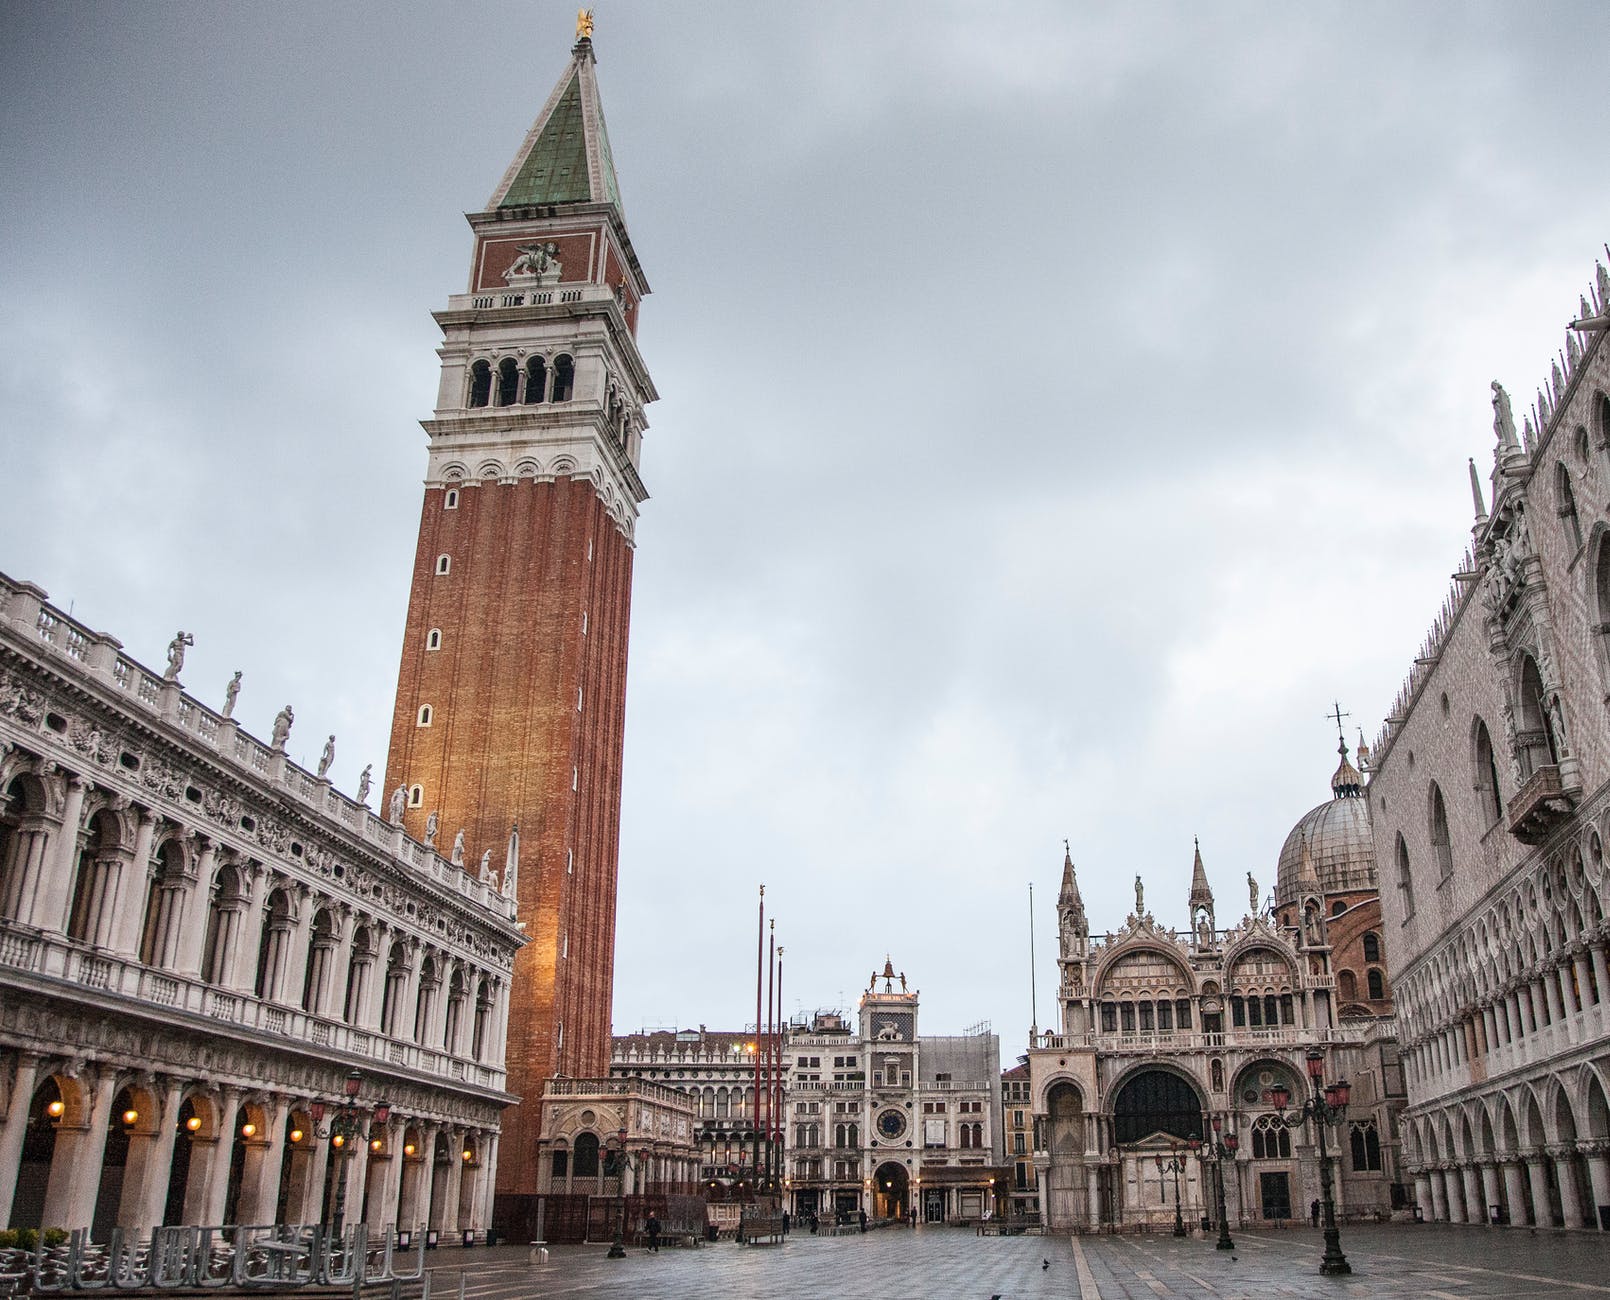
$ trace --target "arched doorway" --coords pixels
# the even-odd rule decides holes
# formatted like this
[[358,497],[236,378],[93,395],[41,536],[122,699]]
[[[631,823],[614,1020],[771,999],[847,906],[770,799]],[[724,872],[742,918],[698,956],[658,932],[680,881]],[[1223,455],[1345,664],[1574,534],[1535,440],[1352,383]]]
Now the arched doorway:
[[1048,1223],[1056,1228],[1072,1228],[1082,1225],[1096,1212],[1089,1204],[1084,1157],[1086,1149],[1085,1110],[1081,1090],[1069,1080],[1058,1080],[1046,1093],[1046,1131],[1043,1137],[1051,1160],[1045,1176],[1045,1211]]
[[1113,1135],[1119,1167],[1112,1171],[1119,1184],[1108,1191],[1112,1203],[1122,1207],[1114,1217],[1124,1224],[1151,1224],[1159,1228],[1173,1224],[1177,1210],[1188,1223],[1200,1217],[1203,1200],[1200,1186],[1201,1164],[1189,1154],[1186,1143],[1203,1137],[1205,1097],[1190,1079],[1169,1069],[1148,1068],[1126,1079],[1113,1100]]
[[890,1162],[879,1166],[874,1176],[874,1215],[878,1218],[906,1218],[910,1210],[910,1189],[908,1172],[902,1164]]

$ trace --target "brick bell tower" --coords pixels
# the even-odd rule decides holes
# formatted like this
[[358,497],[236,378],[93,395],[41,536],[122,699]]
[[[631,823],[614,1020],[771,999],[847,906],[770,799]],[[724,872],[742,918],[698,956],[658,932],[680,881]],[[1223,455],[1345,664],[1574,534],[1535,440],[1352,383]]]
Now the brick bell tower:
[[535,1192],[542,1087],[554,1075],[600,1078],[608,1074],[625,694],[634,526],[646,492],[638,473],[646,405],[658,396],[634,340],[640,303],[649,289],[627,232],[596,82],[594,53],[587,23],[564,72],[483,211],[468,216],[473,242],[468,289],[434,315],[444,334],[438,406],[428,421],[429,460],[390,743],[386,791],[406,791],[405,825],[421,837],[434,811],[444,855],[462,829],[465,870],[477,871],[485,852],[502,878],[513,825],[518,825],[517,907],[531,941],[517,956],[509,1004],[507,1050],[509,1089],[525,1102],[505,1112],[496,1190],[504,1203]]

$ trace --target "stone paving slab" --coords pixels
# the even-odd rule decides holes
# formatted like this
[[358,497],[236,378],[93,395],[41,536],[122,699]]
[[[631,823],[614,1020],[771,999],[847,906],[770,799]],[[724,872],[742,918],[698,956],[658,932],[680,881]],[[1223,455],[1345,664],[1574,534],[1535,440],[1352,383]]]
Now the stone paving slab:
[[[1316,1230],[1238,1230],[1235,1252],[1217,1252],[1211,1236],[979,1237],[966,1230],[924,1226],[829,1238],[795,1234],[779,1247],[741,1247],[730,1243],[649,1253],[634,1247],[625,1260],[607,1260],[604,1246],[553,1247],[548,1265],[532,1266],[524,1246],[463,1255],[465,1300],[524,1300],[528,1297],[585,1297],[651,1300],[718,1296],[762,1300],[893,1300],[897,1297],[934,1297],[940,1300],[1029,1300],[1033,1297],[1079,1297],[1083,1300],[1153,1300],[1157,1297],[1246,1297],[1409,1298],[1416,1300],[1497,1300],[1511,1297],[1610,1296],[1610,1235],[1429,1225],[1346,1227],[1341,1242],[1355,1272],[1335,1279],[1317,1274],[1323,1239]],[[434,1300],[452,1300],[457,1293],[457,1269],[440,1256],[433,1260]]]

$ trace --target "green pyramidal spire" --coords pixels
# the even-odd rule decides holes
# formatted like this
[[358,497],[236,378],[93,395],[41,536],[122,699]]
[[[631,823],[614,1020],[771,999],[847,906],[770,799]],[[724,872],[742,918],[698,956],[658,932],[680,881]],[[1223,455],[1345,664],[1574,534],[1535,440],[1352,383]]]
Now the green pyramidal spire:
[[570,203],[608,203],[621,212],[622,206],[597,85],[591,38],[583,38],[574,46],[573,57],[490,199],[487,210]]

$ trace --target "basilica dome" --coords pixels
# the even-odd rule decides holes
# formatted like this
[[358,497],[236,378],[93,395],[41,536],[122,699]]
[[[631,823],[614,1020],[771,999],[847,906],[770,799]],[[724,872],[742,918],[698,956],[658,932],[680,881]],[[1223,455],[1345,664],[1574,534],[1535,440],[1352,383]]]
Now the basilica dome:
[[1332,779],[1333,798],[1309,811],[1295,825],[1285,841],[1279,857],[1276,890],[1276,906],[1284,906],[1295,901],[1300,891],[1298,881],[1304,839],[1323,892],[1329,894],[1378,889],[1378,876],[1368,808],[1359,771],[1350,762],[1344,745],[1341,749],[1341,763]]

